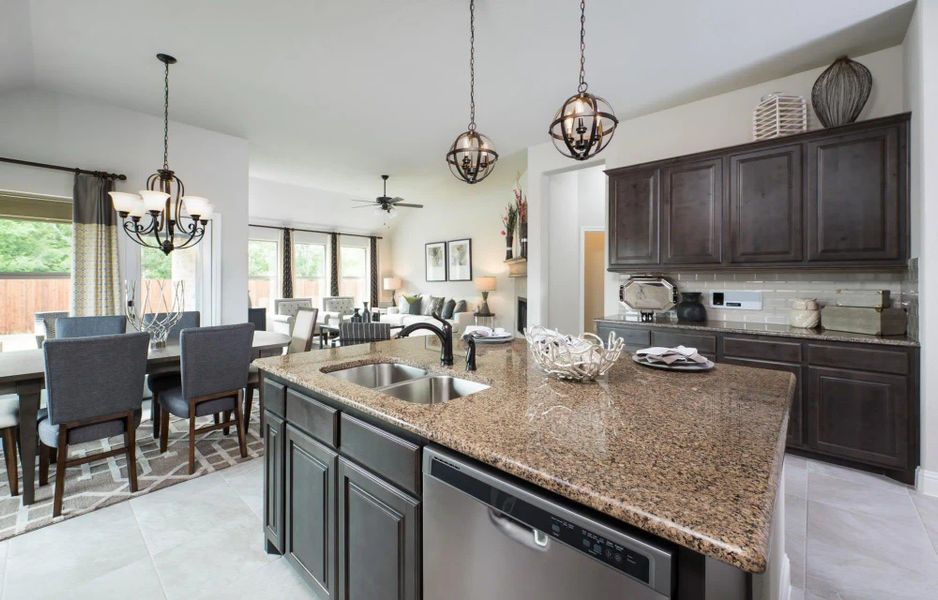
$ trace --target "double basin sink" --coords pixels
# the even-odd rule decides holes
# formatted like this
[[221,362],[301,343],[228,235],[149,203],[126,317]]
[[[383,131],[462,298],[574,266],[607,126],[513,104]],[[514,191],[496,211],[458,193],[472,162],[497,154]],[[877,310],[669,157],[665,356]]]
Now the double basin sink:
[[490,386],[446,375],[432,375],[424,369],[395,363],[371,363],[329,372],[331,376],[368,388],[376,390],[404,401],[419,404],[435,404],[466,396],[486,389]]

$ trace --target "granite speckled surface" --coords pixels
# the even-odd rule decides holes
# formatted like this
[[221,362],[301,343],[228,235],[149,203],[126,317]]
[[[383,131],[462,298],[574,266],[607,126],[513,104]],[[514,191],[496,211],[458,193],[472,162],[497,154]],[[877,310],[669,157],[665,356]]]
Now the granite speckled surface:
[[645,326],[657,329],[676,329],[774,336],[822,341],[846,342],[915,347],[919,346],[918,342],[907,336],[879,336],[822,329],[805,329],[792,327],[788,325],[724,321],[710,321],[702,323],[670,322],[662,320],[649,323],[642,323],[634,318],[623,315],[611,315],[595,321],[599,323],[607,323],[613,325],[626,325]]
[[[721,364],[707,373],[665,372],[636,365],[625,354],[605,377],[594,383],[573,383],[548,379],[533,363],[523,340],[500,346],[479,347],[478,371],[466,374],[461,357],[453,370],[439,366],[439,344],[434,336],[315,351],[256,360],[254,364],[264,371],[437,443],[637,527],[750,572],[765,570],[771,521],[784,452],[788,413],[796,379],[788,373]],[[442,404],[418,406],[330,376],[326,372],[347,366],[384,361],[408,364],[485,383],[491,388]]]

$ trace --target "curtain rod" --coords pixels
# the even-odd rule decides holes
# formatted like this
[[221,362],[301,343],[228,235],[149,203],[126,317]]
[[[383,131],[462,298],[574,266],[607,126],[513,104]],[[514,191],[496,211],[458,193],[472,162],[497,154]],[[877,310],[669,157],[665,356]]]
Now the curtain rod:
[[128,178],[123,174],[110,173],[103,171],[95,171],[49,164],[4,157],[0,157],[0,162],[5,162],[15,164],[76,173],[92,175],[109,179],[125,180]]
[[292,231],[296,231],[314,233],[330,235],[334,233],[335,234],[348,237],[353,237],[383,239],[381,236],[366,235],[362,234],[344,233],[337,231],[331,231],[315,230],[300,228],[275,226],[269,225],[249,224],[250,227],[268,228],[269,229],[281,230],[288,229]]

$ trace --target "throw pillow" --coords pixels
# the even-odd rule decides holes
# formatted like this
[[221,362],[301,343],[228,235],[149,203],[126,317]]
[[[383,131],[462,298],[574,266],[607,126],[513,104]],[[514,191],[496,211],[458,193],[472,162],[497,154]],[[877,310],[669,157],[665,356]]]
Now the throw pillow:
[[453,299],[449,299],[445,304],[442,310],[442,314],[441,315],[443,319],[452,319],[456,305],[456,301]]
[[459,300],[456,304],[453,312],[454,316],[456,313],[465,312],[468,310],[466,300]]
[[434,312],[438,313],[442,312],[443,304],[446,298],[440,297],[431,296],[428,302],[426,308],[426,312],[423,314],[427,316],[432,316]]
[[421,296],[420,294],[412,296],[404,296],[405,301],[407,302],[408,308],[408,314],[413,315],[420,315],[421,301]]

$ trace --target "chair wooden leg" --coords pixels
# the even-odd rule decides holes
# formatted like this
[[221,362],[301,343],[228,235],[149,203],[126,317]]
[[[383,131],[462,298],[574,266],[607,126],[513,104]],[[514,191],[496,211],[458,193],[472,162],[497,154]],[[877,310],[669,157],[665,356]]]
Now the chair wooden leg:
[[127,459],[128,478],[131,492],[137,492],[138,490],[135,435],[136,437],[136,426],[133,414],[131,412],[126,419],[125,432],[124,436]]
[[48,485],[48,480],[50,460],[51,449],[40,441],[39,446],[39,470],[39,485],[42,486]]
[[67,456],[67,430],[64,426],[60,426],[57,452],[56,473],[53,508],[53,518],[57,517],[62,514]]
[[17,449],[15,435],[16,427],[8,427],[2,430],[2,443],[9,483],[11,496],[15,496],[19,495],[18,480]]
[[[229,422],[231,415],[231,411],[224,411],[222,414],[222,418],[224,422]],[[226,426],[222,429],[223,435],[228,436],[230,432],[230,428]]]
[[154,441],[159,439],[162,420],[161,418],[162,412],[158,398],[158,394],[154,392],[151,402],[151,418],[153,430],[152,433]]
[[188,474],[192,475],[195,471],[195,440],[196,418],[193,413],[193,415],[189,417],[189,434],[188,457]]
[[244,431],[247,433],[248,429],[252,411],[253,399],[255,388],[255,384],[248,384],[246,388],[246,392],[243,411],[243,423]]
[[166,408],[160,407],[161,419],[160,440],[159,449],[161,454],[166,452],[168,444],[168,434],[170,427],[170,416]]
[[243,421],[242,416],[241,397],[243,393],[239,391],[239,394],[235,401],[235,406],[234,410],[239,447],[240,453],[242,458],[246,458],[247,454],[245,434],[246,434],[246,426]]

